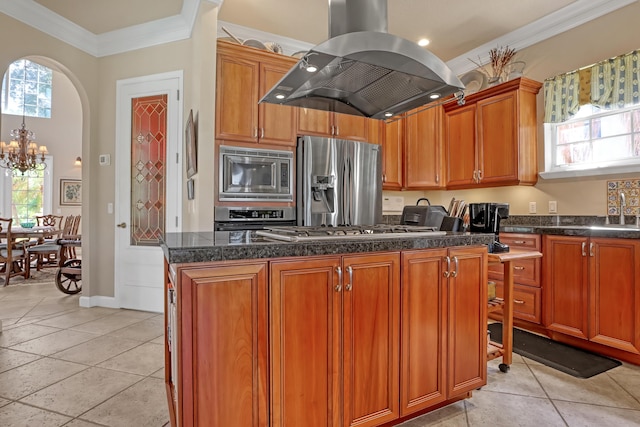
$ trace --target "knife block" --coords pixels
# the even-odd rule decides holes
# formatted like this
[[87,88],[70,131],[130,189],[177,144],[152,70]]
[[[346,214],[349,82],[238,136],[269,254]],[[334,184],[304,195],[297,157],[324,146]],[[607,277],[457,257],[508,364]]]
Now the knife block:
[[462,219],[458,217],[444,216],[440,227],[440,231],[452,231],[456,232],[458,231],[462,231],[462,227],[463,223]]

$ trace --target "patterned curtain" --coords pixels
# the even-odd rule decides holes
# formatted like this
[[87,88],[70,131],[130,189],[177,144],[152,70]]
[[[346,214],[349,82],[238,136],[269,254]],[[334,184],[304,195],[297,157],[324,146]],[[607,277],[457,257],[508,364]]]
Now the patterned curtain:
[[591,86],[591,103],[605,109],[625,108],[631,105],[640,104],[639,84],[640,80],[640,66],[639,62],[640,52],[636,50],[628,54],[613,58],[596,64],[592,67]]
[[579,110],[579,76],[578,71],[564,74],[545,80],[544,85],[545,114],[544,123],[559,123],[567,120]]

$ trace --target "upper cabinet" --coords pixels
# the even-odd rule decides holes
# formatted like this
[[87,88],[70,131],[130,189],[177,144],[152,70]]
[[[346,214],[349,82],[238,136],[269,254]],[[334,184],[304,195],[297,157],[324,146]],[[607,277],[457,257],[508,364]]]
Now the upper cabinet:
[[451,104],[445,105],[445,135],[447,188],[469,188],[481,186],[487,187],[505,185],[534,185],[537,181],[537,141],[536,96],[541,87],[541,83],[525,78],[520,78],[468,96],[464,105]]
[[288,71],[296,63],[296,59],[225,42],[218,42],[216,89],[216,138],[234,141],[292,146],[296,145],[297,108],[264,103],[258,104],[259,99],[272,88]]
[[383,130],[381,134],[380,142],[382,146],[383,168],[382,186],[384,190],[401,190],[403,186],[403,151],[402,146],[404,139],[404,119],[400,119],[389,123],[382,123]]
[[378,136],[369,134],[372,127],[369,123],[376,120],[363,117],[305,108],[299,108],[298,125],[298,135],[309,135],[329,137],[350,140],[369,142]]
[[442,106],[435,106],[414,114],[410,112],[405,121],[404,158],[405,165],[404,188],[410,190],[442,189],[444,182],[442,171],[443,159],[443,110]]

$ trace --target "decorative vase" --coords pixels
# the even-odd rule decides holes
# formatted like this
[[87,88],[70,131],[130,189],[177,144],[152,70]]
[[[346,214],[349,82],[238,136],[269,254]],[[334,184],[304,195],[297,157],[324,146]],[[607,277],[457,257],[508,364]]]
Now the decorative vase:
[[500,84],[502,81],[500,76],[493,76],[495,77],[490,77],[488,80],[488,85],[486,86],[491,87]]
[[523,76],[523,72],[526,64],[524,61],[514,61],[509,64],[507,69],[508,73],[508,80],[510,80],[521,77]]

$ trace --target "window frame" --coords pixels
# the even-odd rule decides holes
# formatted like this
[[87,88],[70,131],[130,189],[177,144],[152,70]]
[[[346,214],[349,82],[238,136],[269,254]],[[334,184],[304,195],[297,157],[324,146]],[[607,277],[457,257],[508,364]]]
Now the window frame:
[[[629,135],[633,142],[635,135],[640,135],[640,131],[634,130],[633,111],[640,111],[640,105],[632,105],[626,108],[606,109],[601,109],[590,114],[579,114],[566,121],[558,123],[544,123],[544,151],[545,166],[544,171],[539,173],[541,178],[546,179],[588,176],[607,175],[626,173],[637,173],[640,166],[640,157],[628,157],[623,159],[584,163],[576,163],[568,165],[556,166],[558,127],[569,123],[589,120],[591,122],[596,119],[620,113],[631,112],[631,132],[623,135]],[[595,139],[590,135],[588,141],[592,143]],[[639,125],[635,124],[636,129],[640,129]]]
[[[0,194],[0,217],[9,218],[13,218],[12,207],[12,182],[13,176],[12,171],[2,168],[0,171],[0,189],[4,190]],[[53,214],[53,171],[54,165],[53,156],[49,155],[45,155],[45,163],[47,166],[44,171],[43,184],[43,215]]]

